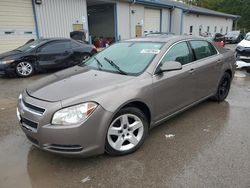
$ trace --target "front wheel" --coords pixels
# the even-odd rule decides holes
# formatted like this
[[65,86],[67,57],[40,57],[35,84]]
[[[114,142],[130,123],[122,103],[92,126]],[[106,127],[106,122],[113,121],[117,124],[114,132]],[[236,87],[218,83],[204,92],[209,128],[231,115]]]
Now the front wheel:
[[34,72],[34,68],[32,64],[33,63],[28,62],[24,61],[26,62],[19,62],[16,66],[16,72],[19,77],[26,77],[31,76]]
[[227,97],[229,93],[231,85],[231,77],[229,73],[225,72],[220,81],[219,85],[217,89],[217,92],[213,98],[215,101],[220,102],[224,101]]
[[148,131],[148,127],[149,127],[147,118],[146,117],[143,112],[142,112],[138,109],[133,107],[129,107],[123,109],[116,115],[111,123],[107,132],[106,139],[106,152],[112,155],[123,155],[131,153],[137,150],[143,143],[147,135]]

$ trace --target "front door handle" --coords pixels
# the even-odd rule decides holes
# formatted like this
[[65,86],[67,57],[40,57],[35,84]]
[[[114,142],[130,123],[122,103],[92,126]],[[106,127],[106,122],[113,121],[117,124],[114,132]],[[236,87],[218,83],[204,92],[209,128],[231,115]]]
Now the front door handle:
[[195,69],[193,68],[189,70],[189,73],[192,74],[195,72]]

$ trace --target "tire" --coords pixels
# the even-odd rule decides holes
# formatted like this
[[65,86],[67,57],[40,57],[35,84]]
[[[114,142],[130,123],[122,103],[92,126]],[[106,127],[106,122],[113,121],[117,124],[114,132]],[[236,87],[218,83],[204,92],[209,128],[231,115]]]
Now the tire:
[[249,67],[246,69],[247,73],[250,73],[250,67]]
[[212,99],[218,102],[220,102],[224,101],[227,97],[229,93],[231,85],[231,77],[229,73],[225,72],[221,79],[218,87],[217,90],[216,94],[212,97]]
[[27,77],[31,76],[34,72],[34,68],[33,64],[27,61],[25,61],[17,63],[16,68],[15,66],[15,70],[18,76],[21,77]]
[[148,133],[148,129],[149,125],[147,118],[144,113],[140,110],[136,108],[132,107],[129,107],[122,109],[116,114],[111,123],[107,131],[106,135],[106,139],[105,150],[108,154],[116,156],[129,154],[134,152],[143,144],[146,137]]

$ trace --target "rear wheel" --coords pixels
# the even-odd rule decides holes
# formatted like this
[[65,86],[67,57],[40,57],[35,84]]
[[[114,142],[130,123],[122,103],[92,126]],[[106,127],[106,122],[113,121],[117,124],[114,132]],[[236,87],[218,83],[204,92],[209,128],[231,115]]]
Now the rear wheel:
[[249,74],[250,72],[250,68],[249,66],[246,70]]
[[218,87],[217,92],[213,98],[215,101],[220,102],[224,101],[227,97],[229,93],[231,85],[231,77],[229,73],[225,72],[221,79]]
[[112,155],[123,155],[131,153],[137,150],[143,143],[148,132],[148,122],[146,116],[138,109],[133,107],[129,107],[123,109],[116,115],[111,123],[107,132],[106,139],[106,152]]
[[19,62],[16,66],[16,72],[19,77],[26,77],[31,76],[34,72],[34,68],[32,64],[32,63],[25,61],[21,62]]

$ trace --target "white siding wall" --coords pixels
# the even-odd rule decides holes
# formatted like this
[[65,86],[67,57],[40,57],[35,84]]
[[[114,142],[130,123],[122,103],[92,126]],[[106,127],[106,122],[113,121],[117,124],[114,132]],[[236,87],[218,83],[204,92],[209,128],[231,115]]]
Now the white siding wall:
[[[146,30],[145,29],[144,25],[145,23],[145,8],[154,8],[152,7],[146,7],[143,5],[133,4],[135,5],[130,5],[130,37],[133,38],[135,37],[135,31],[136,25],[142,25],[142,31]],[[168,32],[169,30],[169,22],[170,10],[168,9],[161,9],[162,11],[162,23],[161,21],[162,27],[161,26],[162,32]],[[134,14],[131,13],[132,9],[134,12]],[[158,7],[156,7],[155,8],[160,10]]]
[[179,34],[181,34],[181,24],[182,14],[182,10],[177,8],[176,7],[173,11],[172,9],[172,16],[171,18],[172,22],[171,20],[172,25],[171,28],[171,32],[172,32],[178,35]]
[[[31,0],[0,0],[0,53],[7,51],[12,50],[22,45],[32,38],[36,38],[35,27],[33,13],[32,4]],[[25,32],[32,32],[32,34],[25,34]],[[11,34],[7,34],[4,32],[11,32]]]
[[168,9],[162,9],[162,24],[161,22],[162,26],[162,32],[169,32],[170,22],[170,10]]
[[[136,25],[142,25],[142,31],[144,31],[144,6],[140,5],[138,5],[134,4],[136,5],[131,5],[130,8],[131,12],[130,10],[130,24],[131,22],[130,27],[131,31],[130,32],[130,36],[131,38],[135,38],[136,36]],[[135,11],[134,12],[132,15],[131,11]]]
[[[87,9],[86,0],[43,0],[41,5],[36,5],[36,9],[38,22],[39,33],[41,37],[70,37],[70,32],[73,31],[73,24],[83,24],[83,29],[88,31],[88,26]],[[87,35],[88,37],[88,32]]]
[[183,33],[185,34],[189,34],[190,28],[190,26],[193,26],[193,35],[198,36],[199,36],[199,27],[202,26],[202,33],[207,32],[207,28],[209,25],[210,30],[209,32],[213,34],[215,33],[215,27],[217,27],[217,33],[220,33],[221,28],[223,28],[223,32],[221,33],[225,34],[226,33],[226,29],[228,26],[228,31],[231,31],[232,29],[233,24],[233,20],[219,17],[209,16],[203,15],[199,15],[199,17],[198,18],[196,14],[184,14],[183,27]]
[[117,2],[117,22],[118,34],[118,38],[120,38],[122,40],[130,38],[130,7],[128,3],[121,2]]

